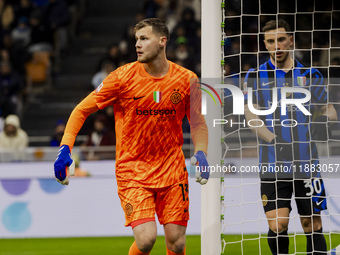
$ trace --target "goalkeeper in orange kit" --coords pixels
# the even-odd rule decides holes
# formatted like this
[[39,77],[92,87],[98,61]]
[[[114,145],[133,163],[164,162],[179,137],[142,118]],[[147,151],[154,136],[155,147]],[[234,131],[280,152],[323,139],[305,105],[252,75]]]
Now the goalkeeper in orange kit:
[[[208,164],[206,158],[208,139],[208,132],[204,118],[200,113],[200,100],[190,104],[190,96],[195,94],[195,98],[200,98],[200,90],[196,88],[197,77],[194,73],[167,60],[165,52],[166,46],[169,39],[169,30],[163,21],[155,18],[140,21],[135,27],[137,61],[123,66],[108,75],[99,87],[82,101],[73,111],[68,121],[57,159],[54,165],[55,176],[60,183],[68,184],[66,170],[68,166],[72,174],[73,162],[70,154],[76,137],[86,118],[92,113],[110,105],[114,105],[116,132],[116,173],[119,195],[126,219],[125,226],[132,226],[134,234],[135,241],[130,248],[129,254],[149,254],[157,238],[155,218],[156,213],[160,223],[164,226],[167,254],[185,254],[185,237],[187,222],[189,218],[188,205],[188,174],[182,149],[183,142],[182,119],[186,114],[190,122],[192,139],[195,146],[195,160],[199,166],[207,168]],[[203,172],[196,175],[196,180],[203,185],[208,181],[209,173]]]

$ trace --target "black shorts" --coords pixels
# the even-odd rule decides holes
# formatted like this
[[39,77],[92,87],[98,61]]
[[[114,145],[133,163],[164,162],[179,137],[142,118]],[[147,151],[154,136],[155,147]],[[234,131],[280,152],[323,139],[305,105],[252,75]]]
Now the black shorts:
[[291,202],[292,194],[294,194],[298,212],[301,215],[310,215],[327,209],[326,193],[323,181],[321,178],[312,178],[314,179],[296,180],[280,180],[276,181],[270,180],[261,180],[261,197],[265,212],[280,208],[288,208],[291,212]]

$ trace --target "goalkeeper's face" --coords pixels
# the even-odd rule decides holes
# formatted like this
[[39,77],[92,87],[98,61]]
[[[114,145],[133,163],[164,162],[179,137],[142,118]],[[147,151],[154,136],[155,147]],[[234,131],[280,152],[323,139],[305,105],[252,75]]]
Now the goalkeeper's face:
[[286,30],[283,28],[278,28],[278,29],[266,31],[264,37],[264,41],[266,48],[269,52],[271,59],[272,62],[275,63],[282,64],[290,60],[289,56],[290,56],[289,52],[291,49],[292,44],[293,46],[293,41],[292,36],[287,34]]
[[163,36],[158,35],[152,31],[152,27],[150,26],[146,26],[136,31],[135,37],[136,41],[135,47],[136,47],[137,56],[137,60],[141,63],[150,63],[162,56],[165,56],[165,51],[164,51],[166,43],[166,38]]

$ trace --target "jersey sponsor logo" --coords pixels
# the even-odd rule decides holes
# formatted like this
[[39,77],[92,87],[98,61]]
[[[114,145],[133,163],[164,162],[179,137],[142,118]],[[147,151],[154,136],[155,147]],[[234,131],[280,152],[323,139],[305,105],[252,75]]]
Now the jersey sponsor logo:
[[140,99],[146,96],[135,97],[134,95],[133,99],[136,100]]
[[306,77],[304,76],[298,76],[297,79],[298,84],[301,86],[305,86],[306,82]]
[[136,109],[136,115],[142,115],[146,116],[151,115],[151,116],[162,115],[176,115],[176,110],[174,109],[159,109],[155,110],[151,109],[146,110]]
[[132,214],[133,210],[133,206],[129,203],[128,202],[125,206],[125,212],[127,216],[130,216]]
[[162,97],[162,91],[154,91],[153,94],[153,98],[156,103],[159,103],[161,101]]
[[270,84],[275,82],[273,81],[269,82],[266,83],[262,82],[262,86],[265,87],[263,86],[268,86]]
[[180,90],[178,89],[177,88],[177,92],[175,88],[174,90],[175,92],[173,93],[172,94],[170,97],[171,102],[174,104],[178,104],[181,100],[181,95],[178,91]]

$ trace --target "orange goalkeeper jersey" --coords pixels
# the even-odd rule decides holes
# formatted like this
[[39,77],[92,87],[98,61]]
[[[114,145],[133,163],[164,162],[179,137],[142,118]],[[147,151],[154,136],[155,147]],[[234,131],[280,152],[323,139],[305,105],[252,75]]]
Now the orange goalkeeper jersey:
[[207,152],[208,135],[205,121],[200,112],[200,102],[190,105],[190,93],[201,93],[199,89],[192,88],[199,85],[192,81],[198,78],[194,73],[169,61],[170,67],[168,73],[164,77],[156,78],[149,75],[141,63],[135,62],[125,65],[112,72],[94,92],[88,97],[93,97],[98,108],[102,109],[110,105],[114,106],[116,133],[116,174],[118,182],[132,182],[136,185],[146,185],[151,188],[165,187],[184,179],[188,174],[185,167],[185,159],[182,150],[183,139],[182,120],[186,113],[190,122],[192,137],[195,147],[195,151],[201,150]]

